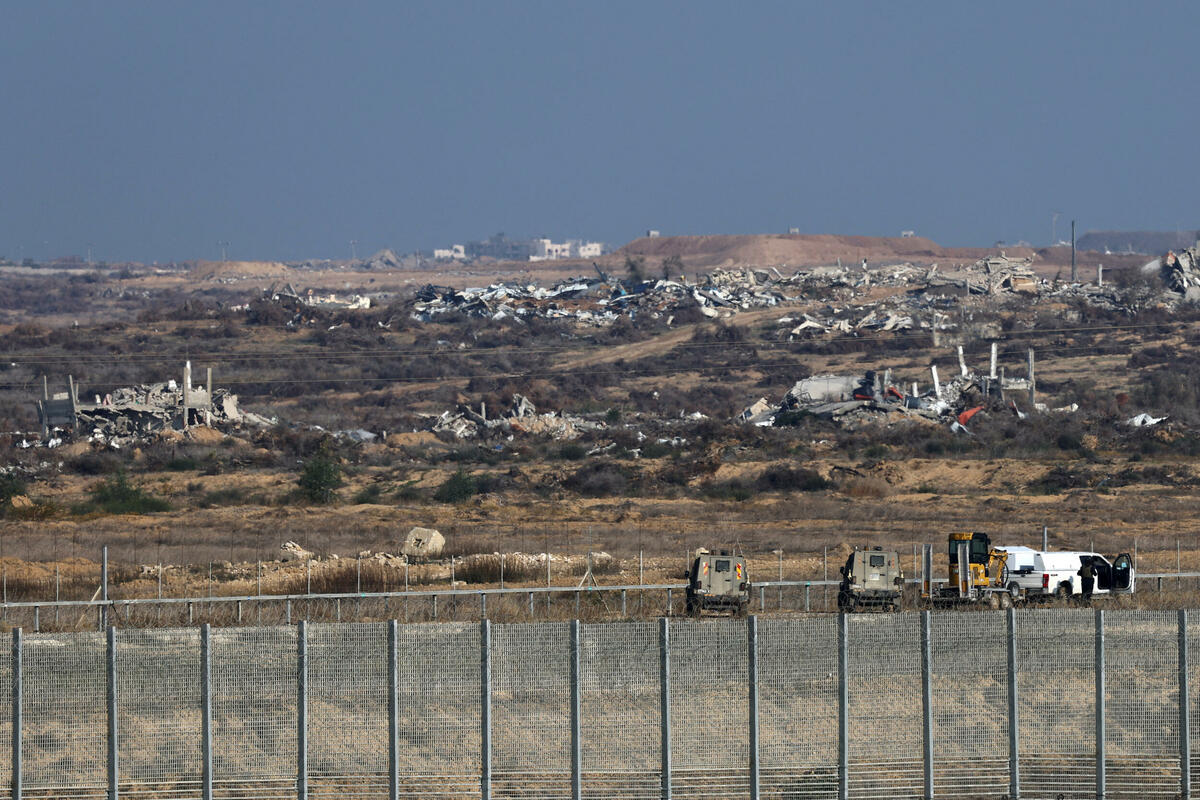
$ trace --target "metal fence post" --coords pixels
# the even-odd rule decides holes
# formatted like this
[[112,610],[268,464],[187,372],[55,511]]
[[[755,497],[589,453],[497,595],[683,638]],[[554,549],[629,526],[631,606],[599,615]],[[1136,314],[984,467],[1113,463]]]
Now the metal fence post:
[[839,713],[838,746],[838,792],[839,800],[849,800],[848,774],[849,702],[848,679],[848,638],[847,615],[842,611],[838,616],[838,697]]
[[580,620],[571,620],[570,625],[570,718],[571,729],[570,736],[571,760],[571,795],[574,800],[582,799],[581,708]]
[[923,610],[920,616],[921,627],[920,631],[921,649],[923,729],[924,796],[925,800],[932,800],[934,796],[933,753],[933,728],[932,683],[931,620],[929,610]]
[[1106,774],[1105,703],[1106,697],[1105,672],[1104,612],[1101,608],[1094,611],[1095,619],[1095,720],[1096,772],[1096,800],[1104,800],[1106,796]]
[[492,792],[492,623],[484,619],[479,623],[479,722],[480,726],[479,781],[479,792],[480,800],[491,800]]
[[107,630],[106,653],[106,667],[107,679],[106,684],[108,748],[107,761],[108,795],[109,800],[118,800],[119,796],[118,786],[119,774],[118,754],[119,756],[118,737],[117,692],[116,643],[116,628],[111,626]]
[[759,727],[759,691],[757,646],[758,636],[758,618],[754,614],[747,617],[748,655],[749,754],[750,786],[750,800],[759,800],[760,794]]
[[398,631],[398,621],[394,619],[389,621],[388,632],[388,694],[389,740],[388,762],[389,766],[389,800],[399,800],[399,704]]
[[481,621],[480,638],[481,689],[480,704],[481,734],[481,800],[490,800],[491,792],[492,743],[491,738],[491,685],[490,652],[490,622],[486,619]]
[[308,800],[308,739],[307,733],[308,713],[308,667],[307,622],[301,619],[297,627],[297,800]]
[[672,794],[671,735],[670,704],[670,653],[669,620],[664,617],[660,618],[659,631],[660,661],[660,732],[661,754],[661,800],[671,800]]
[[211,629],[209,623],[203,623],[200,630],[200,651],[202,766],[202,800],[212,800],[213,796],[212,718],[211,669]]
[[1010,607],[1007,611],[1007,665],[1009,737],[1010,799],[1019,800],[1020,796],[1019,739],[1019,716],[1016,649],[1016,610]]
[[1191,755],[1190,738],[1190,699],[1187,621],[1188,617],[1186,608],[1178,611],[1178,656],[1179,678],[1179,730],[1181,785],[1181,797],[1185,800],[1190,798],[1191,783],[1190,766]]
[[12,736],[11,793],[12,800],[22,800],[23,781],[22,776],[22,738],[23,702],[22,631],[19,627],[12,630],[12,721],[11,732]]

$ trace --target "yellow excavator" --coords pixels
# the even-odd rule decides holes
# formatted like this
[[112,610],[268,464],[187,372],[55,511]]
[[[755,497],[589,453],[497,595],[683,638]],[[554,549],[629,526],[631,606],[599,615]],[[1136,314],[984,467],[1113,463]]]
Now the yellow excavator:
[[1007,551],[993,548],[987,534],[976,532],[954,532],[948,536],[949,578],[944,586],[935,589],[928,571],[923,579],[922,596],[936,605],[948,605],[978,603],[986,603],[995,608],[1006,608],[1011,606],[1013,598],[1006,588],[1008,582]]

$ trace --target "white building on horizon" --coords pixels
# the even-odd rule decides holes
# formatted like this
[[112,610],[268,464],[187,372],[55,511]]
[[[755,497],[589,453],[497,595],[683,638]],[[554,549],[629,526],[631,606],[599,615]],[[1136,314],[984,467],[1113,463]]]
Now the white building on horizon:
[[531,240],[532,248],[529,261],[558,260],[576,258],[594,258],[603,254],[604,246],[602,242],[575,240],[568,240],[557,244],[548,238],[539,238]]

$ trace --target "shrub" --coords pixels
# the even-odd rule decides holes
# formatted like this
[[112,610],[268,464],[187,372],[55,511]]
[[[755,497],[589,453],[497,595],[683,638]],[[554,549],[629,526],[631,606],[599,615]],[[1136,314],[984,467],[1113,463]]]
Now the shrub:
[[559,449],[558,457],[563,460],[582,460],[586,455],[587,450],[583,445],[575,442],[564,443]]
[[700,490],[704,496],[711,499],[743,502],[751,498],[754,494],[753,488],[744,481],[736,478],[721,482],[707,481],[701,485]]
[[582,467],[564,481],[566,487],[583,495],[592,497],[623,496],[627,494],[630,483],[629,478],[618,465],[610,463],[594,463]]
[[326,504],[336,499],[336,489],[343,484],[341,466],[327,445],[323,444],[314,456],[309,459],[305,464],[298,482],[302,493],[308,500],[315,503]]
[[6,505],[11,501],[13,497],[24,494],[26,489],[26,485],[24,481],[20,476],[12,473],[0,475],[0,504]]
[[457,503],[465,501],[474,496],[478,490],[477,480],[460,468],[438,487],[433,496],[435,500],[445,503]]
[[351,502],[355,504],[375,504],[379,502],[382,496],[383,491],[380,484],[373,483],[364,487],[354,495]]
[[755,486],[761,491],[820,491],[829,487],[829,482],[817,473],[811,470],[803,468],[794,469],[781,465],[773,465],[763,472],[755,482]]
[[125,513],[140,514],[166,511],[170,509],[169,503],[161,498],[156,497],[145,490],[130,484],[124,472],[119,472],[111,478],[96,484],[88,490],[92,498],[91,503],[94,507],[112,514],[121,514]]

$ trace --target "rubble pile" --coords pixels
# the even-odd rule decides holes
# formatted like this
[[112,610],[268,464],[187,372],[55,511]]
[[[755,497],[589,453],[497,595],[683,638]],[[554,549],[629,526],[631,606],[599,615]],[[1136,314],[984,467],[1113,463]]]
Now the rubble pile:
[[586,431],[604,429],[604,424],[553,412],[539,414],[534,404],[522,395],[515,394],[509,409],[502,415],[488,419],[485,407],[481,405],[479,412],[467,405],[461,403],[455,411],[447,411],[434,418],[431,429],[434,433],[445,438],[462,439],[478,438],[498,434],[504,435],[525,434],[545,436],[559,440],[576,439]]
[[1152,268],[1156,265],[1160,267],[1163,280],[1172,290],[1182,295],[1189,301],[1200,302],[1200,241],[1194,246],[1177,253],[1170,251],[1163,257],[1146,266]]
[[[243,426],[270,427],[274,421],[240,408],[237,395],[223,389],[214,389],[210,402],[206,388],[192,387],[185,398],[183,387],[174,380],[165,382],[118,388],[104,395],[93,395],[92,401],[78,400],[74,402],[74,426],[78,435],[91,442],[101,443],[118,448],[146,440],[164,431],[185,429],[189,426],[227,427]],[[57,399],[61,403],[65,394]]]
[[[762,397],[738,416],[738,421],[759,426],[771,426],[782,413],[801,411],[842,425],[910,419],[949,423],[954,430],[966,432],[966,424],[980,409],[989,395],[999,391],[1001,382],[966,371],[946,381],[936,379],[929,391],[919,392],[916,383],[907,392],[904,386],[893,383],[890,370],[883,373],[868,370],[863,376],[841,375],[820,375],[797,381],[777,405]],[[1018,389],[1018,380],[1004,380],[1005,389]]]
[[685,278],[644,281],[617,280],[597,270],[599,276],[568,279],[549,288],[501,282],[484,288],[457,289],[428,285],[420,288],[411,302],[411,313],[414,319],[427,322],[444,313],[453,312],[497,320],[536,317],[551,319],[569,318],[587,324],[601,326],[611,324],[623,316],[633,317],[648,313],[654,318],[669,316],[683,308],[696,307],[708,317],[728,316],[739,310],[772,306],[797,299],[782,288],[794,283],[795,279],[761,270],[715,271],[702,281],[690,282]]

